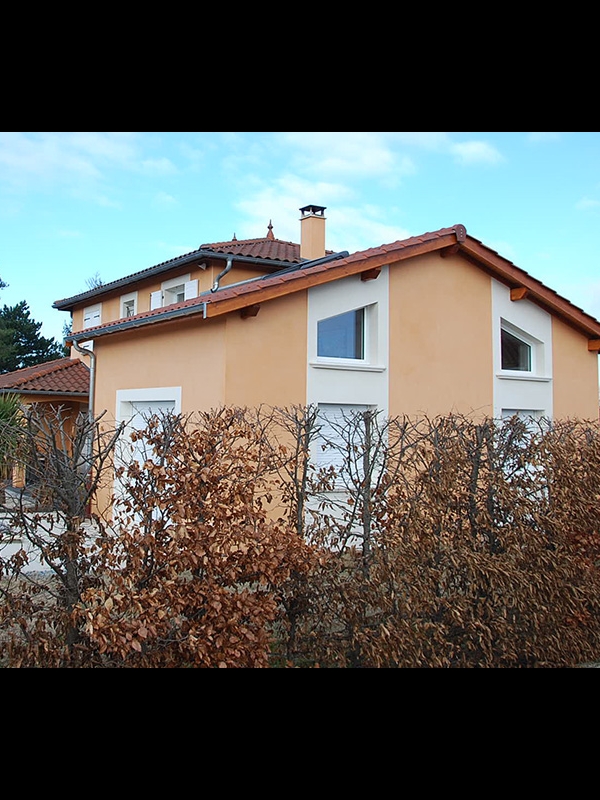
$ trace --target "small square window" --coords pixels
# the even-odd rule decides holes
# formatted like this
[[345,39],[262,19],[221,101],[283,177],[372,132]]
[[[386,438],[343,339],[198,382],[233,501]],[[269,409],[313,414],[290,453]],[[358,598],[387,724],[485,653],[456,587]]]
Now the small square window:
[[322,357],[351,359],[358,360],[363,360],[365,356],[365,309],[361,308],[319,321],[317,328],[317,356]]
[[506,370],[525,371],[530,372],[532,368],[532,346],[505,329],[501,328],[501,363],[502,369]]
[[134,316],[137,312],[137,292],[133,292],[129,294],[121,296],[120,301],[120,317],[125,318]]

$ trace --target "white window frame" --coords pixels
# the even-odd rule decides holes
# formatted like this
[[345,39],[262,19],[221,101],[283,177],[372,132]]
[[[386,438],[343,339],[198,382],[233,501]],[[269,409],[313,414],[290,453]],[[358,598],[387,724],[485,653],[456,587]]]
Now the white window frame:
[[[161,289],[150,293],[150,310],[167,306],[193,298],[198,296],[198,279],[190,280],[190,273],[164,281],[161,285]],[[173,291],[178,288],[183,287],[183,300],[178,300]]]
[[535,422],[541,420],[544,416],[544,411],[540,409],[505,408],[502,408],[501,413],[501,419],[504,421],[509,420],[516,416],[525,422],[528,428],[535,429]]
[[[181,401],[182,389],[180,385],[175,387],[159,387],[140,389],[117,390],[115,416],[117,423],[125,422],[125,427],[116,448],[114,462],[115,469],[122,466],[126,466],[134,458],[140,459],[136,446],[127,438],[133,429],[131,422],[134,416],[136,403],[160,403],[164,402],[173,403],[172,413],[181,414]],[[124,490],[121,480],[115,475],[113,483],[114,500],[113,513],[118,520],[120,514],[119,506]]]
[[[506,376],[513,376],[517,378],[525,378],[538,375],[540,372],[540,366],[543,362],[543,342],[529,334],[501,317],[500,324],[499,357],[500,361],[499,366],[499,374]],[[502,331],[505,331],[521,341],[530,348],[530,370],[511,370],[502,368]]]
[[[125,318],[136,315],[138,310],[138,292],[136,291],[127,294],[120,297],[120,317]],[[131,314],[127,314],[127,307],[131,305],[133,310]]]
[[[378,317],[378,302],[345,309],[337,313],[317,319],[315,325],[315,359],[310,361],[311,366],[332,369],[361,370],[382,372],[386,367],[378,362],[377,341]],[[363,359],[357,359],[342,357],[324,356],[318,355],[318,327],[320,322],[345,314],[363,310]]]
[[102,303],[98,303],[83,309],[83,329],[92,328],[102,324]]

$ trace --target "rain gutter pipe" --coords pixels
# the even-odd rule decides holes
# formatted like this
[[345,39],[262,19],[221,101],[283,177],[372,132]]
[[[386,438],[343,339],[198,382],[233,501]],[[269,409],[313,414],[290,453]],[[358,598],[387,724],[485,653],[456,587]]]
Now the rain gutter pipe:
[[233,262],[233,256],[229,256],[227,259],[226,267],[216,278],[211,289],[213,293],[217,291],[219,287],[220,280],[231,270]]

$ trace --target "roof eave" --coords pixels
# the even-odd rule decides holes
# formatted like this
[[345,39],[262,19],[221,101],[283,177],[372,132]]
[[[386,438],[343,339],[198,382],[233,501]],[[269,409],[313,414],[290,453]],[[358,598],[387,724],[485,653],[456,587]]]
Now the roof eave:
[[527,299],[559,318],[591,340],[597,340],[600,336],[600,322],[523,270],[471,237],[467,237],[460,247],[459,253],[513,290],[512,298],[516,303],[521,299]]
[[[211,259],[221,261],[231,258],[232,254],[223,253],[206,250],[198,250],[167,262],[162,263],[155,266],[71,297],[55,301],[52,307],[58,310],[70,311],[79,304],[91,300],[96,300],[112,292],[172,270],[191,265],[198,262]],[[290,266],[291,262],[244,256],[240,256],[233,254],[233,262],[251,264],[263,267],[269,270],[283,269]]]

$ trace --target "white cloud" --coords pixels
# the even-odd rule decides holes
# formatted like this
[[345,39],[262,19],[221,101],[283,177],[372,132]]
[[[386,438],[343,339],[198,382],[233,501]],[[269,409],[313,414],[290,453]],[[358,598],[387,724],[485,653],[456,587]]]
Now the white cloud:
[[287,173],[267,185],[255,178],[247,182],[247,195],[236,203],[236,207],[246,215],[246,220],[236,225],[235,231],[238,238],[250,238],[266,235],[268,222],[272,220],[274,237],[287,241],[299,242],[299,228],[300,208],[312,204],[329,207],[331,203],[339,205],[340,201],[347,200],[354,196],[353,191],[345,185],[320,181],[311,181]]
[[530,132],[527,137],[528,141],[534,143],[544,142],[557,141],[561,138],[561,132]]
[[[287,174],[267,186],[258,186],[236,205],[246,218],[234,224],[236,236],[240,239],[266,236],[268,223],[272,221],[274,237],[287,241],[300,242],[300,208],[312,203],[326,207],[326,249],[355,251],[406,238],[411,235],[404,227],[387,223],[386,214],[390,211],[373,204],[354,207],[348,204],[354,199],[354,192],[348,187],[338,183],[312,182]],[[233,230],[228,235],[233,236]]]
[[167,158],[161,158],[157,159],[144,159],[139,162],[134,162],[133,168],[147,175],[156,176],[171,174],[177,171],[177,170],[173,163]]
[[504,160],[500,152],[492,145],[483,141],[466,141],[468,142],[455,143],[451,144],[449,149],[454,156],[457,162],[464,165],[479,164],[496,164]]
[[88,132],[9,132],[0,134],[0,181],[14,189],[27,190],[59,186],[67,187],[78,195],[102,204],[114,205],[113,201],[98,193],[98,186],[107,180],[109,171],[115,168],[156,176],[175,172],[175,167],[168,158],[145,158],[143,151],[145,140],[141,134],[134,133]]
[[384,211],[372,205],[357,207],[341,207],[332,209],[327,223],[327,249],[344,250],[351,252],[372,248],[384,244],[408,238],[412,235],[407,229],[400,226],[390,224],[384,221]]
[[67,230],[63,229],[57,231],[57,236],[61,238],[81,238],[83,234],[79,231],[73,230]]
[[178,204],[178,201],[171,195],[163,191],[155,193],[153,200],[154,204],[160,207],[171,207]]
[[396,142],[408,146],[413,146],[421,149],[438,151],[442,150],[446,150],[450,147],[451,143],[448,133],[444,132],[388,132],[383,135],[392,142]]
[[137,147],[136,134],[123,132],[108,133],[104,132],[74,132],[70,133],[52,134],[52,136],[59,137],[64,147],[69,147],[87,154],[89,157],[100,158],[124,164],[135,160]]
[[596,200],[586,197],[585,197],[578,201],[575,206],[579,210],[584,210],[595,209],[600,207],[600,201]]
[[60,134],[25,134],[18,132],[0,133],[0,178],[8,179],[12,184],[21,185],[28,183],[31,178],[42,179],[58,178],[67,174],[77,174],[86,178],[97,178],[100,174],[98,169],[81,150],[67,146],[65,140],[61,140]]
[[393,149],[386,140],[387,134],[375,132],[288,132],[277,135],[278,143],[293,147],[291,165],[300,172],[325,178],[378,178],[390,183],[415,172],[415,165],[410,157]]

